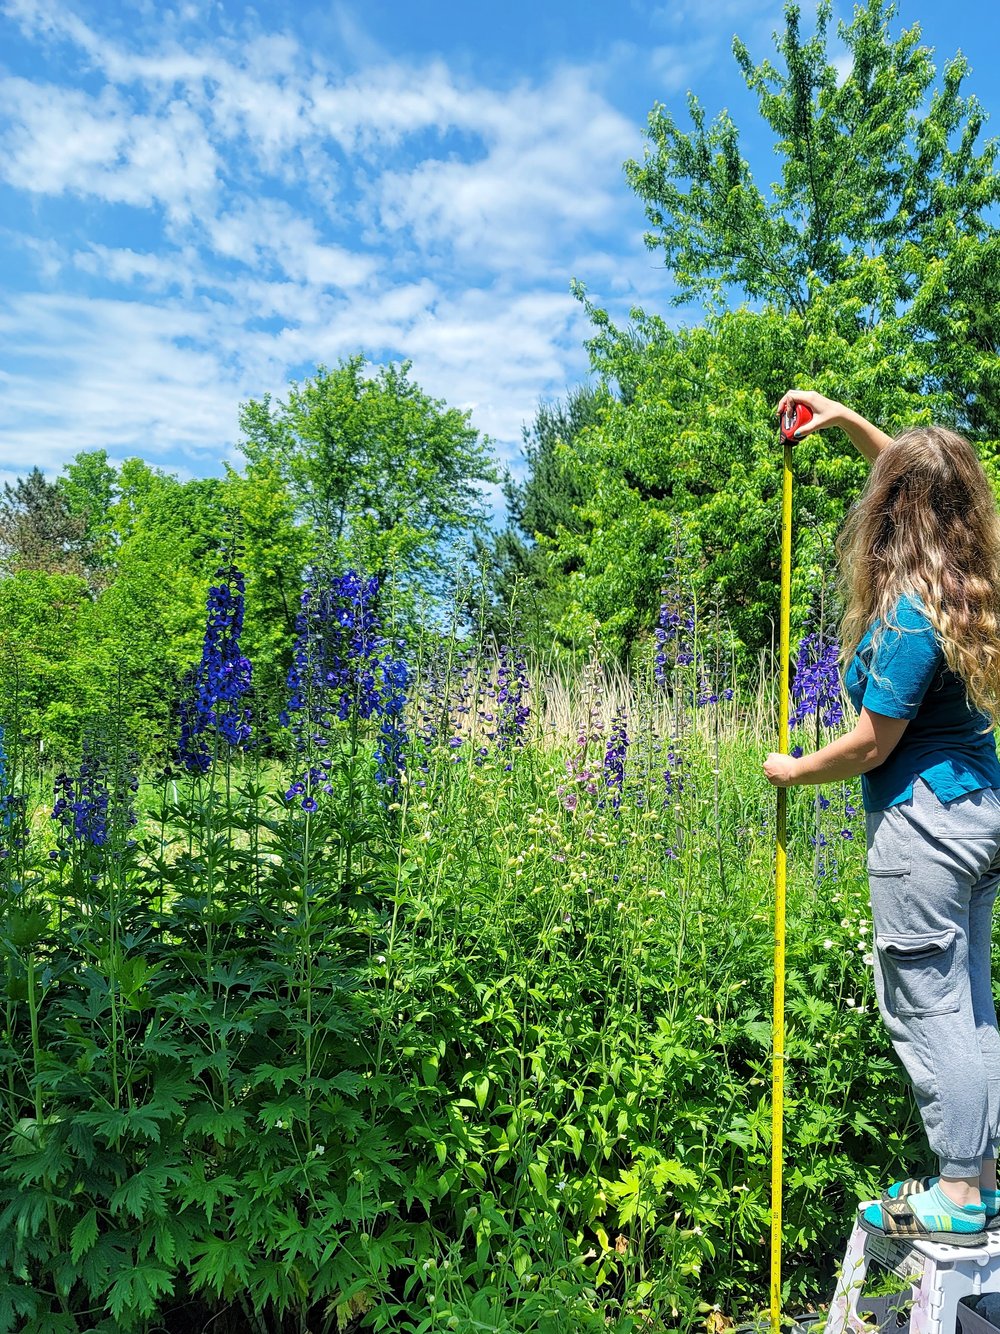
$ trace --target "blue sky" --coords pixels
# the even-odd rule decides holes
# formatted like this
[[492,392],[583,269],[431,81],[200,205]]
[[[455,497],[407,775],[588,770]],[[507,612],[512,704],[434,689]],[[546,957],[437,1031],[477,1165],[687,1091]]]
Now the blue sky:
[[[586,376],[586,318],[568,291],[573,277],[623,321],[632,304],[665,313],[670,291],[666,274],[642,242],[645,217],[620,170],[625,157],[641,156],[646,113],[659,99],[687,125],[684,98],[690,87],[712,116],[726,106],[744,133],[746,151],[766,182],[773,163],[729,48],[737,31],[757,58],[772,53],[771,33],[782,24],[782,0],[508,1],[503,5],[448,2],[275,3],[252,7],[221,0],[0,0],[0,482],[38,465],[52,475],[81,448],[104,447],[115,460],[137,454],[182,476],[218,475],[237,455],[238,405],[358,350],[376,361],[408,357],[423,388],[464,409],[516,469],[522,428],[540,399],[557,397]],[[1000,39],[996,0],[903,0],[893,31],[918,22],[939,64],[961,48],[974,66],[966,86],[996,118],[1000,77],[988,56]]]

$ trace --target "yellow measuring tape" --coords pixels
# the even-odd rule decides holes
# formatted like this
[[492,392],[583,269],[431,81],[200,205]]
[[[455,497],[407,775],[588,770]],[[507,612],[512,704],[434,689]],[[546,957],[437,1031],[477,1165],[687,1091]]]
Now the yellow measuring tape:
[[[784,1047],[785,1031],[784,1010],[785,958],[787,789],[781,786],[777,790],[775,889],[774,977],[772,1086],[772,1164],[770,1316],[771,1334],[779,1334],[781,1314],[783,1106],[784,1100]],[[791,460],[792,444],[785,439],[783,465],[779,656],[779,726],[778,749],[781,754],[788,754],[791,560],[792,478]]]

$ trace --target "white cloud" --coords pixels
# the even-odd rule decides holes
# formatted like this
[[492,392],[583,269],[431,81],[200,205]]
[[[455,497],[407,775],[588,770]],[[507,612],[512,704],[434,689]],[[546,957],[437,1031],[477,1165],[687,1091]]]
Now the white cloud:
[[155,292],[166,292],[173,288],[179,289],[184,296],[193,297],[195,290],[194,276],[199,264],[197,253],[192,247],[186,247],[168,254],[155,254],[138,252],[130,248],[114,248],[93,241],[86,249],[75,252],[72,258],[74,266],[81,271],[103,278],[112,283],[126,287],[139,286]]
[[214,148],[206,140],[201,122],[189,105],[174,100],[158,116],[135,115],[116,90],[107,88],[95,97],[74,89],[34,84],[19,77],[0,83],[0,110],[12,122],[0,143],[0,170],[11,185],[28,192],[58,195],[64,193],[95,196],[106,201],[142,207],[161,204],[173,219],[184,221],[215,191],[219,161]]
[[351,288],[368,281],[378,266],[373,256],[322,241],[315,225],[310,219],[297,215],[285,201],[271,198],[258,198],[253,200],[243,199],[233,210],[206,221],[210,244],[217,255],[252,266],[268,262],[278,267],[289,280],[319,287]]
[[[563,67],[505,89],[478,84],[437,60],[410,63],[387,59],[356,30],[351,42],[368,64],[346,76],[286,32],[180,43],[176,36],[113,41],[53,1],[7,0],[6,12],[42,50],[68,43],[90,66],[85,88],[13,78],[0,87],[0,108],[10,123],[0,134],[0,173],[32,202],[42,222],[38,236],[16,238],[46,284],[65,289],[11,294],[0,306],[0,339],[19,349],[16,368],[6,371],[0,419],[12,466],[57,468],[81,448],[101,446],[116,456],[135,452],[181,469],[219,471],[238,433],[238,402],[269,391],[282,397],[288,379],[361,350],[373,359],[412,359],[415,378],[428,392],[473,413],[473,423],[496,439],[501,456],[515,463],[522,427],[541,398],[560,396],[586,373],[585,316],[567,290],[571,275],[601,285],[602,303],[625,309],[664,285],[641,241],[641,213],[623,185],[622,160],[641,151],[641,128],[610,105],[598,67]],[[45,196],[87,199],[92,206],[73,233],[45,235]],[[135,209],[142,239],[102,229],[98,200]],[[177,12],[145,12],[176,34]],[[350,26],[350,12],[341,8],[333,21]]]
[[212,315],[186,307],[31,293],[9,298],[0,309],[0,338],[9,344],[17,338],[19,360],[32,359],[31,370],[6,372],[0,414],[7,463],[20,469],[39,464],[56,469],[81,449],[102,446],[119,453],[137,452],[154,459],[176,451],[197,458],[210,472],[236,434],[233,407],[235,385],[222,360],[210,351]]
[[542,87],[520,87],[505,95],[476,93],[474,107],[464,93],[455,98],[454,85],[425,88],[430,104],[463,121],[467,129],[477,126],[486,152],[467,160],[453,154],[446,158],[427,158],[411,169],[384,172],[377,189],[380,222],[394,231],[409,231],[419,249],[432,252],[443,244],[469,263],[496,269],[532,269],[544,263],[550,269],[554,254],[568,262],[567,249],[583,233],[609,225],[621,210],[621,163],[631,153],[639,150],[639,131],[605,101],[582,70],[562,70]]

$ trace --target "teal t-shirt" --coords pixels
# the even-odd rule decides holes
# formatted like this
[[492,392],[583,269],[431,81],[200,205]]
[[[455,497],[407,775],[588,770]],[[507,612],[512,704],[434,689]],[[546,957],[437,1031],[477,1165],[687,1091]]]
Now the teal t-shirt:
[[963,680],[948,668],[934,630],[918,595],[905,595],[897,602],[893,618],[901,628],[886,627],[876,659],[872,662],[872,627],[866,632],[845,675],[845,686],[854,708],[910,721],[897,746],[883,763],[862,776],[863,805],[866,811],[878,811],[909,799],[915,777],[922,776],[942,802],[985,787],[1000,787],[1000,771],[993,730],[985,731],[989,719],[968,704]]

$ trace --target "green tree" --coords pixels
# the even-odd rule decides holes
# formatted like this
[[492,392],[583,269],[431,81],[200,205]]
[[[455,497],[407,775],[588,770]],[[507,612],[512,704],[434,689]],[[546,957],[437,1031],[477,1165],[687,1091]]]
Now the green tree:
[[295,522],[295,506],[276,459],[267,457],[248,465],[243,475],[228,468],[224,484],[224,501],[239,534],[238,563],[246,578],[246,607],[242,647],[252,663],[256,709],[273,719],[286,702],[286,683],[302,589],[301,573],[313,553],[312,530]]
[[[598,618],[614,646],[624,653],[648,630],[678,535],[696,556],[695,591],[726,606],[749,658],[770,645],[777,614],[777,491],[780,469],[772,404],[788,385],[817,388],[856,407],[891,432],[920,421],[941,420],[972,433],[989,468],[998,457],[990,408],[998,398],[997,316],[986,278],[995,272],[999,237],[986,215],[1000,197],[995,140],[979,145],[984,117],[977,100],[960,93],[967,66],[960,56],[946,64],[940,88],[917,26],[892,37],[893,4],[869,0],[839,32],[853,63],[842,76],[828,56],[831,3],[820,0],[815,35],[802,39],[799,6],[788,3],[777,47],[782,64],[753,64],[742,41],[733,42],[737,62],[773,135],[781,178],[769,193],[758,187],[740,151],[738,129],[724,112],[709,127],[697,97],[689,100],[693,129],[685,134],[660,105],[650,114],[646,156],[625,166],[652,224],[646,243],[662,254],[681,302],[700,297],[707,306],[703,327],[677,331],[637,311],[630,331],[616,330],[601,310],[588,306],[597,328],[591,347],[594,368],[615,392],[616,404],[584,439],[590,498],[582,507],[583,530],[561,529],[557,549],[581,562],[562,630],[570,636]],[[798,612],[803,615],[814,584],[832,572],[832,538],[865,475],[863,466],[840,437],[795,449]],[[724,310],[730,294],[754,302],[754,308]]]
[[480,484],[498,481],[487,441],[470,423],[468,414],[431,398],[409,379],[410,362],[379,367],[375,375],[365,375],[365,358],[356,355],[332,370],[322,367],[306,382],[291,384],[286,401],[273,404],[269,395],[241,407],[242,451],[253,466],[275,461],[298,507],[314,528],[319,552],[332,561],[354,562],[402,585],[436,583],[444,592],[455,584],[455,552],[487,518]]
[[897,6],[887,0],[867,0],[838,31],[849,52],[852,68],[842,79],[827,50],[833,0],[819,0],[814,37],[802,40],[799,5],[785,4],[785,32],[776,40],[784,70],[765,59],[755,66],[743,41],[734,38],[733,51],[748,88],[757,95],[759,113],[772,131],[782,179],[765,195],[740,152],[738,131],[725,111],[706,129],[704,110],[695,95],[688,99],[694,130],[684,134],[662,106],[655,106],[649,117],[645,161],[626,163],[626,175],[645,205],[651,227],[646,244],[661,251],[677,285],[677,300],[723,297],[731,287],[778,309],[805,315],[819,291],[838,287],[837,308],[845,321],[867,327],[898,314],[898,302],[910,304],[933,271],[941,295],[947,294],[948,266],[958,236],[987,246],[994,231],[983,215],[1000,198],[995,139],[976,149],[986,116],[976,98],[960,95],[969,66],[961,54],[944,65],[942,87],[932,92],[936,70],[916,24],[893,41],[888,30]]
[[67,510],[82,526],[80,555],[93,583],[109,570],[113,560],[110,520],[111,511],[116,499],[118,477],[117,470],[109,464],[107,450],[96,449],[78,452],[73,461],[67,464],[55,484],[66,505]]
[[84,721],[98,715],[105,702],[83,627],[93,605],[86,581],[78,575],[26,567],[0,581],[0,723],[12,717],[16,692],[21,741],[33,748],[42,743],[47,758],[60,758],[69,753]]
[[485,589],[469,600],[469,611],[476,626],[499,641],[509,634],[512,613],[521,631],[538,649],[551,648],[553,628],[562,617],[566,579],[580,563],[573,554],[561,554],[551,542],[562,529],[578,533],[582,523],[580,508],[587,496],[587,475],[579,464],[579,441],[585,431],[599,421],[606,393],[586,385],[574,388],[563,402],[540,402],[533,421],[522,429],[524,474],[520,481],[506,468],[502,487],[510,521],[503,531],[474,538],[473,563],[483,574]]
[[200,654],[206,592],[217,566],[232,553],[235,539],[224,501],[224,483],[218,479],[197,479],[185,482],[136,458],[124,461],[119,474],[119,497],[109,513],[109,526],[115,546],[115,577],[94,605],[85,627],[92,655],[109,684],[121,679],[127,684],[127,701],[144,754],[168,754],[173,748],[173,714],[179,679]]
[[9,574],[24,570],[38,570],[50,573],[78,574],[82,571],[81,550],[85,522],[72,512],[65,498],[56,484],[48,482],[39,468],[35,466],[25,478],[17,478],[15,484],[5,483],[3,496],[0,500],[0,558]]
[[[802,316],[740,310],[709,316],[703,326],[675,331],[655,316],[637,316],[635,328],[623,339],[601,310],[589,308],[600,330],[590,346],[594,364],[613,385],[620,363],[632,380],[631,400],[612,399],[600,426],[586,433],[579,442],[578,465],[590,480],[577,529],[562,528],[553,542],[564,559],[577,561],[560,632],[565,641],[582,642],[596,619],[608,646],[625,658],[655,623],[661,588],[673,585],[678,547],[691,561],[690,587],[705,610],[718,601],[749,665],[772,641],[777,609],[781,469],[773,407],[781,391],[799,375],[804,356],[816,369],[812,382],[823,392],[848,400],[891,432],[938,415],[944,395],[926,392],[926,367],[920,347],[907,340],[900,325],[883,324],[852,343],[839,335],[834,311],[825,319],[817,305],[808,328]],[[866,475],[866,464],[845,440],[810,437],[794,449],[795,610],[801,619],[833,567],[833,538]],[[645,341],[641,355],[636,353],[636,334]]]

